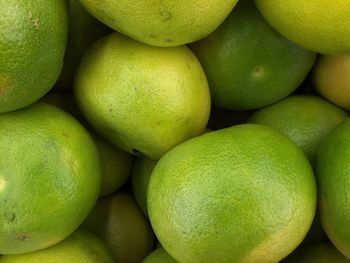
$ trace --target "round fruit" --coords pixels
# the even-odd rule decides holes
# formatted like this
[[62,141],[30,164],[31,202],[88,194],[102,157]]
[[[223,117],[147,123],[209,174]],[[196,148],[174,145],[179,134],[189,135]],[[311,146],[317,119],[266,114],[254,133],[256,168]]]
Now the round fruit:
[[291,96],[273,105],[255,112],[248,121],[249,122],[261,124],[269,126],[278,130],[292,139],[306,154],[312,164],[314,164],[316,157],[319,144],[322,138],[332,130],[347,117],[347,113],[323,99],[315,96],[297,95],[299,96]]
[[147,159],[141,158],[137,158],[134,164],[132,171],[132,183],[134,196],[136,201],[138,205],[141,209],[144,214],[148,217],[147,204],[147,190],[150,177],[153,170],[156,164],[156,161],[154,161]]
[[287,96],[299,86],[310,70],[315,60],[315,54],[308,51],[290,42],[276,32],[264,19],[255,7],[253,1],[240,1],[237,6],[222,25],[212,34],[191,46],[192,49],[199,59],[207,75],[213,102],[216,107],[235,110],[246,110],[260,108],[275,102]]
[[182,0],[171,1],[155,0],[149,0],[135,1],[131,4],[129,0],[120,0],[116,1],[110,0],[102,0],[98,1],[92,0],[79,0],[83,5],[97,18],[112,28],[127,35],[132,38],[147,44],[157,46],[177,46],[196,41],[208,35],[220,25],[236,4],[238,0],[194,0],[190,1]]
[[317,243],[303,247],[299,250],[298,250],[289,257],[282,261],[284,263],[350,263],[350,261],[335,248],[327,242],[319,242]]
[[340,55],[321,55],[318,60],[314,68],[313,75],[313,81],[316,88],[320,94],[328,100],[339,106],[348,110],[350,110],[350,54],[342,54]]
[[82,222],[91,210],[97,199],[100,187],[100,170],[97,150],[90,136],[86,131],[74,118],[55,107],[42,103],[38,103],[24,109],[0,115],[0,177],[0,254],[13,254],[30,252],[51,246],[61,241],[73,232]]
[[164,250],[165,249],[161,247],[155,250],[142,261],[142,263],[178,263]]
[[18,255],[8,255],[0,257],[0,263],[61,263],[65,262],[70,263],[113,263],[115,262],[111,254],[104,243],[98,238],[87,232],[79,230],[75,232],[63,241],[49,248],[42,250],[30,253]]
[[58,88],[66,90],[71,89],[73,84],[74,74],[85,51],[90,46],[97,40],[111,31],[112,30],[101,23],[88,13],[84,7],[80,4],[78,0],[69,0],[69,31],[67,47],[64,59],[64,63],[62,71],[59,79],[56,84]]
[[0,8],[1,12],[0,21],[0,112],[6,112],[18,109],[26,106],[37,100],[53,87],[61,71],[66,43],[68,26],[67,7],[65,0],[54,0],[50,1],[44,0],[29,1],[25,0],[8,0],[6,1],[0,1]]
[[152,159],[157,159],[171,148],[180,143],[203,132],[208,121],[210,110],[210,96],[206,78],[200,64],[190,50],[184,46],[169,48],[152,47],[137,42],[118,33],[115,33],[97,42],[84,58],[77,74],[75,85],[75,93],[78,105],[89,121],[102,135],[120,148],[136,155],[146,156]]
[[154,243],[154,234],[148,222],[130,195],[124,192],[120,192],[112,196],[100,199],[84,223],[83,228],[93,233],[102,239],[110,250],[118,263],[139,263],[152,251]]
[[129,176],[131,172],[132,164],[132,156],[116,147],[104,139],[100,137],[95,135],[93,138],[99,152],[102,176],[100,195],[101,197],[106,196],[113,193],[121,187],[125,183]]
[[209,262],[260,262],[277,262],[290,253],[304,238],[313,220],[316,204],[316,188],[312,169],[302,150],[284,135],[266,126],[251,124],[244,124],[221,130],[211,132],[183,143],[166,153],[160,160],[153,171],[148,188],[148,210],[152,226],[160,242],[169,254],[180,262],[204,263]]
[[336,0],[332,1],[326,0],[272,0],[254,0],[259,10],[268,22],[278,31],[287,38],[305,48],[312,51],[325,54],[329,54],[340,53],[350,51],[350,0]]
[[[106,196],[118,190],[125,182],[130,175],[132,163],[132,156],[116,147],[104,139],[95,134],[91,129],[89,129],[98,151],[100,160],[101,172],[101,182],[100,197]],[[72,95],[70,92],[55,92],[48,94],[41,99],[42,102],[45,102],[58,107],[66,111],[74,116],[81,122],[87,125],[79,109],[77,108]]]
[[350,119],[346,119],[321,141],[318,153],[316,174],[318,184],[320,217],[322,225],[327,235],[335,246],[348,258],[350,258],[350,204],[348,198],[350,191],[350,179],[349,175],[350,165]]

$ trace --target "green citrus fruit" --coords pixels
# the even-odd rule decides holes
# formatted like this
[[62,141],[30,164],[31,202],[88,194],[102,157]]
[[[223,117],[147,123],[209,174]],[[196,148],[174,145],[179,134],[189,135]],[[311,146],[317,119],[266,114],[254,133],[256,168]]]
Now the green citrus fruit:
[[350,54],[343,54],[339,55],[321,55],[318,59],[313,71],[313,76],[312,76],[314,85],[319,93],[328,100],[339,106],[348,110],[350,110],[350,77],[349,79],[350,71]]
[[[125,182],[130,175],[132,163],[132,156],[116,147],[104,139],[97,135],[90,129],[89,129],[98,151],[100,159],[101,173],[101,183],[100,196],[106,196],[118,190]],[[81,113],[75,103],[72,94],[69,92],[54,92],[48,94],[41,99],[42,102],[45,102],[58,107],[66,111],[71,114],[87,126]]]
[[196,41],[204,37],[216,29],[230,12],[236,4],[238,0],[194,0],[190,1],[182,0],[171,1],[151,0],[135,1],[131,4],[129,0],[120,0],[116,1],[110,0],[102,0],[98,1],[92,0],[80,0],[81,3],[97,18],[112,28],[127,35],[132,38],[150,45],[161,46],[177,46]]
[[80,4],[78,0],[69,0],[69,30],[68,41],[65,55],[63,68],[59,79],[56,84],[59,89],[66,90],[71,89],[73,83],[74,75],[75,71],[78,66],[82,56],[88,47],[90,46],[97,40],[111,31],[108,27],[101,23],[88,13],[84,7]]
[[82,227],[93,233],[102,239],[110,250],[118,263],[139,263],[152,251],[154,243],[154,234],[147,220],[137,206],[131,195],[124,192],[118,192],[117,194],[100,199],[88,217]]
[[26,106],[37,100],[53,87],[61,71],[66,43],[68,26],[67,7],[65,0],[54,0],[50,1],[42,0],[31,1],[23,0],[8,0],[6,1],[0,1],[0,8],[1,12],[0,21],[0,112],[5,112],[15,110]]
[[103,136],[122,149],[130,153],[143,156],[147,156],[152,159],[157,159],[171,148],[183,141],[202,133],[208,121],[210,110],[210,96],[206,78],[200,64],[190,50],[184,46],[168,48],[151,47],[137,42],[118,33],[115,33],[97,42],[83,59],[78,71],[75,83],[75,93],[77,102],[80,108],[90,122]]
[[267,125],[278,130],[292,139],[306,154],[312,164],[315,162],[318,147],[321,139],[345,119],[347,118],[347,113],[323,99],[315,96],[298,95],[296,96],[291,96],[275,104],[255,112],[248,121],[249,122]]
[[83,221],[95,204],[100,187],[100,167],[96,148],[90,136],[84,128],[71,116],[55,107],[42,103],[37,103],[21,110],[0,114],[0,121],[0,182],[0,254],[13,254],[30,252],[51,246],[61,241],[73,232]]
[[350,263],[350,261],[335,248],[327,242],[320,242],[303,247],[281,262],[285,263]]
[[63,241],[49,248],[30,253],[17,255],[8,255],[0,257],[0,263],[71,263],[113,263],[115,262],[111,254],[104,243],[98,238],[87,232],[79,230],[75,232]]
[[156,165],[156,161],[151,160],[142,158],[137,158],[134,163],[133,165],[132,172],[132,184],[134,196],[136,201],[138,205],[141,209],[144,214],[148,217],[147,206],[147,190],[150,177],[155,165]]
[[316,188],[312,169],[302,150],[284,135],[266,126],[254,124],[245,124],[208,133],[183,143],[172,149],[161,158],[153,170],[148,188],[148,210],[152,226],[159,241],[170,255],[180,262],[202,263],[211,262],[229,263],[236,262],[277,262],[292,252],[305,236],[313,220],[316,206]]
[[142,263],[177,263],[177,261],[172,258],[164,249],[165,248],[160,247],[155,250],[142,261]]
[[348,202],[348,198],[350,191],[350,179],[349,175],[350,165],[350,119],[346,119],[321,141],[318,153],[316,173],[317,177],[319,197],[318,204],[319,202],[320,216],[322,225],[327,235],[335,246],[347,257],[350,258],[350,202]]
[[305,48],[319,53],[328,54],[340,53],[350,51],[350,0],[336,0],[332,1],[324,0],[272,0],[254,0],[259,10],[268,22],[285,37]]
[[131,173],[132,163],[132,156],[116,147],[104,139],[100,137],[95,135],[93,138],[99,152],[102,176],[101,177],[102,181],[101,182],[100,196],[102,197],[113,193],[119,189],[126,181]]
[[206,38],[192,45],[192,49],[200,60],[207,75],[213,103],[217,107],[234,110],[246,110],[260,108],[273,103],[287,96],[299,86],[310,70],[315,60],[315,54],[307,51],[282,37],[266,22],[255,7],[253,1],[240,1],[237,6],[221,26],[214,32]]

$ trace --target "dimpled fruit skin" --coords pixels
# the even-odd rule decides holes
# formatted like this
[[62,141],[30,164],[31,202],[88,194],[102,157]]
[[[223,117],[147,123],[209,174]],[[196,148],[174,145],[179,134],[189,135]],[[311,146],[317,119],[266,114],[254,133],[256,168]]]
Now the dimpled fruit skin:
[[306,76],[313,65],[316,55],[302,48],[287,40],[275,31],[264,19],[254,5],[253,1],[240,1],[233,11],[221,26],[213,33],[204,39],[190,46],[202,64],[207,76],[214,106],[222,108],[236,110],[245,110],[261,108],[277,101],[287,96],[299,86]]
[[24,107],[32,103],[41,97],[53,86],[59,75],[62,66],[67,37],[68,25],[67,4],[65,0],[36,0],[32,1],[22,0],[0,0],[0,7],[1,12],[0,21],[0,112],[5,112],[10,111]]
[[137,206],[131,195],[125,192],[117,192],[116,194],[100,199],[87,218],[83,225],[83,228],[99,237],[104,241],[118,263],[139,263],[153,250],[154,244],[154,235],[151,226]]
[[125,183],[128,178],[130,174],[133,160],[132,156],[116,147],[109,142],[98,136],[93,136],[94,141],[97,147],[100,158],[101,172],[101,184],[100,197],[106,196],[112,194],[117,190]]
[[350,110],[350,77],[349,79],[350,71],[350,55],[348,52],[347,54],[331,55],[320,55],[314,68],[312,77],[314,85],[319,93],[328,100],[341,107],[345,109]]
[[161,247],[155,250],[142,261],[142,263],[178,263],[164,250],[165,249]]
[[100,170],[97,151],[90,136],[80,124],[69,115],[53,106],[42,103],[36,103],[24,109],[0,115],[0,177],[0,254],[14,254],[31,252],[51,246],[62,240],[72,233],[82,222],[92,208],[98,196],[100,184]]
[[59,92],[51,92],[39,100],[41,101],[55,106],[67,112],[79,120],[85,127],[89,127],[88,131],[91,134],[99,154],[101,170],[101,182],[100,197],[106,196],[114,192],[124,184],[130,173],[132,165],[132,156],[116,147],[109,142],[94,133],[85,120],[76,105],[73,98],[72,93],[63,91]]
[[78,230],[63,241],[50,248],[30,253],[18,255],[9,255],[0,257],[0,263],[65,263],[113,263],[115,262],[111,254],[104,243],[97,237],[87,232],[80,230]]
[[107,139],[122,149],[130,153],[143,155],[153,159],[157,159],[171,148],[185,140],[203,133],[208,120],[210,111],[210,96],[206,77],[198,61],[191,51],[186,46],[167,48],[151,47],[135,41],[118,33],[114,33],[97,42],[83,59],[78,71],[74,88],[76,100],[83,113],[96,130]]
[[350,51],[350,0],[307,0],[255,0],[256,5],[267,21],[285,37],[309,50],[320,53],[327,54],[341,53]]
[[183,143],[164,155],[157,164],[151,176],[148,192],[148,210],[152,226],[160,242],[169,254],[178,261],[183,263],[228,262],[277,262],[290,253],[304,238],[314,217],[316,204],[316,189],[312,169],[302,150],[284,135],[266,126],[254,124],[244,124],[206,134]]
[[149,159],[141,158],[137,158],[134,162],[134,164],[132,170],[132,184],[134,196],[137,203],[140,208],[144,214],[148,217],[147,206],[147,190],[151,174],[157,162]]
[[57,87],[62,90],[68,90],[72,88],[75,72],[83,55],[87,48],[93,44],[97,40],[112,31],[112,30],[97,20],[80,4],[79,0],[69,0],[69,33],[66,51],[64,59],[64,63],[60,77],[56,84]]
[[302,95],[298,95],[296,96],[290,96],[284,100],[256,112],[249,118],[248,122],[261,124],[269,126],[278,130],[290,138],[305,152],[312,164],[316,162],[317,150],[320,142],[323,137],[330,132],[348,116],[346,112],[340,109],[334,105],[319,97]]
[[322,141],[318,153],[316,174],[317,178],[319,197],[318,203],[319,203],[321,223],[327,235],[335,246],[348,258],[350,258],[350,205],[348,198],[350,191],[350,179],[349,175],[350,165],[350,119],[347,119],[337,127],[327,136]]
[[188,43],[193,42],[206,36],[218,27],[236,4],[238,0],[194,0],[190,1],[184,0],[174,0],[170,1],[158,0],[80,0],[81,3],[97,18],[112,28],[127,35],[132,38],[147,44],[157,46],[177,46]]

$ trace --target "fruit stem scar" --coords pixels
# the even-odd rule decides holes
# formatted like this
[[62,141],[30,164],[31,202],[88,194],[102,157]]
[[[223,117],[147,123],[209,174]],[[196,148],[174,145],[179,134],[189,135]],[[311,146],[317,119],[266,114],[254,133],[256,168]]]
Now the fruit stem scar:
[[264,71],[263,67],[259,66],[256,66],[253,70],[253,72],[252,72],[254,76],[259,76],[263,75]]

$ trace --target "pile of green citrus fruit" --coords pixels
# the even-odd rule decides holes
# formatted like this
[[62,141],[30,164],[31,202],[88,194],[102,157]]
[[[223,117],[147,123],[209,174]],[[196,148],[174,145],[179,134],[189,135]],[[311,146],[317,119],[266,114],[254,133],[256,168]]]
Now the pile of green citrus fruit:
[[350,0],[137,0],[0,0],[0,263],[275,263],[279,262],[318,263],[337,263],[350,262],[350,120],[347,115],[350,108]]

